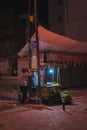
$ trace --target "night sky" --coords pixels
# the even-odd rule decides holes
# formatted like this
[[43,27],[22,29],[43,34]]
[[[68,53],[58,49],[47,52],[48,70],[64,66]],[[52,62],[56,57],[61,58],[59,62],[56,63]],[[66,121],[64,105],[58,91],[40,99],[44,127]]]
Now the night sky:
[[3,0],[0,4],[0,9],[3,9],[12,8],[16,10],[18,14],[25,13],[27,12],[27,6],[28,0]]
[[[3,0],[0,4],[0,9],[4,9],[11,8],[15,9],[17,13],[17,14],[21,15],[19,14],[27,14],[28,10],[28,0]],[[43,23],[46,22],[44,23],[48,23],[48,1],[46,0],[37,0],[38,6],[38,16],[41,21],[43,21]]]

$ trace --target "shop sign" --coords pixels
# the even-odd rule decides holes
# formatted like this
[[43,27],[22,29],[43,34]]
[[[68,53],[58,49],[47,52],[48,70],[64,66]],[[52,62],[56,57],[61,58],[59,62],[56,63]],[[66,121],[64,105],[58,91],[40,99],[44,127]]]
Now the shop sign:
[[78,54],[66,53],[58,53],[54,52],[52,53],[48,52],[47,55],[47,62],[53,62],[51,61],[55,62],[57,61],[60,62],[87,62],[87,55],[82,54]]
[[29,47],[32,51],[33,48],[37,48],[37,42],[35,41],[31,41],[29,45]]

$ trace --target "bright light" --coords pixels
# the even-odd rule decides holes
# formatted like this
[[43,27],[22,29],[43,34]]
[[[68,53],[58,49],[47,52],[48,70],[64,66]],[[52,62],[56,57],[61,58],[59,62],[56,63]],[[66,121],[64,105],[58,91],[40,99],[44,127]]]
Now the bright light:
[[54,69],[52,68],[50,68],[49,71],[49,73],[54,73]]

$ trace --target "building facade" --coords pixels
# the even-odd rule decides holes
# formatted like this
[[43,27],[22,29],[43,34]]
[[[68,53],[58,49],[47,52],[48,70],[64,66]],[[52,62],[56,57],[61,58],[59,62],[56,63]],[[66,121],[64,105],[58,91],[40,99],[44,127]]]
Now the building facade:
[[54,0],[55,1],[51,0],[48,0],[48,14],[49,28],[50,30],[56,33],[64,35],[76,40],[81,41],[87,41],[87,1],[85,0],[84,1],[82,0]]
[[16,64],[17,56],[16,54],[23,45],[24,47],[25,39],[25,21],[21,20],[19,16],[17,15],[15,10],[11,8],[7,9],[0,9],[0,19],[1,17],[0,22],[0,69],[1,75],[14,75],[14,72],[13,72],[17,65]]

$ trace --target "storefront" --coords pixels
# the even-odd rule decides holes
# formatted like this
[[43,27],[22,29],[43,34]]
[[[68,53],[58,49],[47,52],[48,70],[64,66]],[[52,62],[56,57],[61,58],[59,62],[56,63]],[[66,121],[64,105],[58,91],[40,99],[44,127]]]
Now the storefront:
[[[87,55],[81,54],[64,53],[54,52],[42,52],[40,58],[40,84],[41,86],[45,86],[47,85],[55,82],[56,83],[60,83],[62,87],[69,87],[82,86],[86,86],[87,84],[87,79],[86,81],[87,73]],[[21,57],[23,58],[18,58],[18,75],[20,74],[22,69],[24,69],[28,70],[29,64],[29,58],[27,57]],[[33,77],[34,75],[33,80],[34,84],[32,85],[36,86],[38,85],[37,82],[38,78],[37,80],[37,74],[35,70],[33,70]]]
[[[58,83],[58,85],[62,85],[60,86],[64,88],[71,87],[82,86],[82,87],[87,85],[87,78],[86,80],[87,74],[87,45],[86,43],[82,43],[71,39],[67,37],[56,34],[40,26],[38,28],[39,50],[40,50],[40,86],[42,87],[46,86],[53,85],[52,83]],[[18,75],[19,75],[22,69],[28,69],[29,67],[29,58],[28,56],[29,46],[27,42],[26,45],[22,48],[18,54],[19,58],[18,59]],[[37,83],[36,79],[39,80],[36,78],[37,73],[35,69],[30,71],[32,72],[30,72],[33,77],[34,86],[37,86]],[[36,35],[34,34],[31,39],[32,43],[34,43],[35,37]],[[34,62],[35,63],[36,63],[34,59],[32,59],[33,61],[32,63],[33,69],[35,66]],[[34,58],[33,56],[32,58]]]

